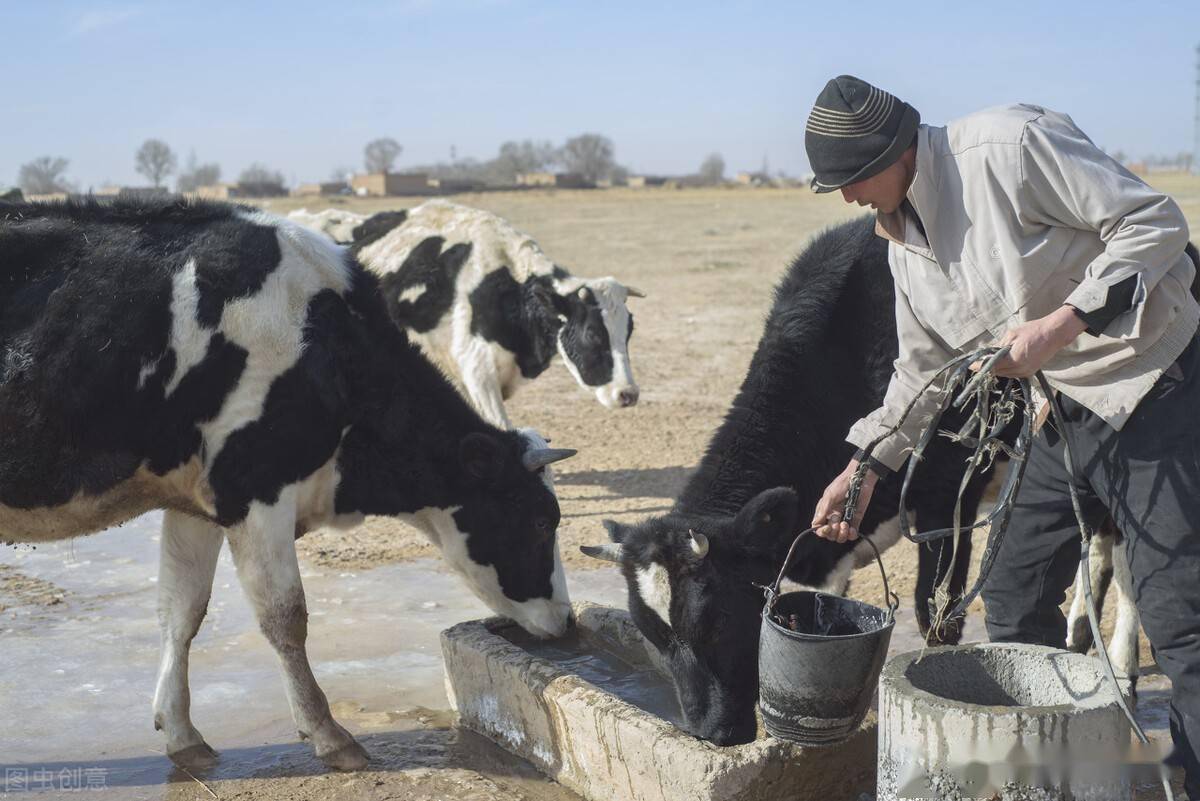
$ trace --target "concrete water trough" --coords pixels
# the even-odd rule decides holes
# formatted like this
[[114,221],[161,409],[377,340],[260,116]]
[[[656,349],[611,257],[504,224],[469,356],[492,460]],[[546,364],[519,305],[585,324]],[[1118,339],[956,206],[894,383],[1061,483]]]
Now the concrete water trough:
[[999,801],[1129,801],[1130,784],[1122,764],[1129,753],[1130,729],[1098,659],[1036,645],[988,644],[905,653],[892,658],[884,668],[879,685],[878,801],[910,799],[953,800],[983,798]]
[[654,668],[646,645],[625,610],[576,604],[577,631],[570,637],[554,641],[533,641],[512,623],[498,618],[464,623],[444,631],[442,641],[448,694],[463,726],[481,733],[524,758],[562,784],[593,801],[803,801],[854,800],[874,789],[876,729],[873,713],[843,744],[821,747],[802,747],[765,736],[747,745],[721,748],[686,734],[675,725],[680,713],[670,682]]

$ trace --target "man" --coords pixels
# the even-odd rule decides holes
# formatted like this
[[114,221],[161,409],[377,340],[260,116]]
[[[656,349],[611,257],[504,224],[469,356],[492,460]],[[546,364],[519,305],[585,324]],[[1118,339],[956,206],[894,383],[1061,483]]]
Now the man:
[[1089,526],[1096,526],[1108,513],[1123,532],[1141,620],[1160,666],[1172,682],[1171,729],[1176,748],[1171,761],[1184,766],[1190,798],[1200,801],[1200,540],[1200,348],[1195,343],[1200,310],[1189,291],[1196,269],[1184,252],[1189,229],[1176,203],[1139,180],[1093,145],[1068,116],[1027,104],[993,108],[938,127],[921,125],[915,109],[857,78],[842,75],[826,84],[807,121],[806,142],[817,192],[840,191],[844,199],[877,210],[877,232],[890,241],[889,259],[895,284],[899,354],[883,406],[853,426],[846,439],[861,450],[826,490],[813,516],[818,535],[841,542],[854,538],[878,477],[901,466],[938,401],[936,390],[917,400],[913,414],[873,451],[854,521],[840,521],[850,479],[867,444],[890,429],[932,374],[952,357],[988,344],[1010,344],[1011,352],[995,369],[1000,376],[1029,377],[1041,369],[1058,397],[1073,436],[1077,477],[1064,466],[1062,438],[1048,425],[1037,435],[1003,547],[984,592],[990,639],[1064,646],[1066,629],[1061,606],[1078,564],[1079,534],[1067,486],[1075,482]]

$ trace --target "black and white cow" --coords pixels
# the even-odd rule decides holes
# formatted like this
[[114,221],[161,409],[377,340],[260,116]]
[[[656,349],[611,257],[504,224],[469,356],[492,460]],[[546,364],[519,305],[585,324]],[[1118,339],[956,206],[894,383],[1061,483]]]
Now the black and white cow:
[[560,514],[545,465],[572,452],[549,450],[535,432],[501,430],[485,422],[389,320],[376,279],[344,250],[320,235],[249,208],[165,200],[154,204],[0,204],[0,539],[13,543],[58,540],[101,530],[153,509],[165,509],[158,588],[163,650],[153,707],[155,724],[166,732],[168,755],[181,764],[205,763],[215,755],[189,720],[188,647],[204,617],[219,549],[227,538],[244,589],[281,663],[296,725],[328,766],[351,769],[365,765],[366,753],[333,718],[305,654],[307,612],[293,540],[319,524],[351,525],[367,514],[399,516],[418,525],[482,601],[539,637],[560,635],[569,625],[570,607],[555,538]]
[[329,208],[315,212],[310,212],[305,208],[290,211],[287,216],[289,220],[314,230],[320,231],[338,243],[347,244],[353,240],[353,230],[368,219],[368,215],[361,214],[342,209]]
[[[628,585],[630,613],[644,636],[660,652],[673,677],[689,731],[724,746],[754,739],[759,619],[764,600],[761,587],[774,581],[796,533],[804,527],[825,486],[844,467],[854,449],[842,440],[851,425],[881,403],[897,353],[893,285],[887,261],[887,243],[873,232],[873,218],[862,218],[821,233],[792,264],[776,290],[775,301],[745,379],[722,425],[712,437],[703,460],[668,514],[629,526],[606,521],[612,545],[583,548],[587,554],[620,562]],[[919,530],[949,528],[967,450],[940,437],[929,448],[908,499]],[[836,544],[811,536],[800,543],[790,580],[838,594],[846,592],[851,571],[872,559],[865,543]],[[930,632],[929,599],[936,584],[952,568],[950,590],[955,599],[963,595],[971,548],[969,535],[962,536],[955,552],[951,539],[920,546],[915,608],[922,632]],[[883,549],[899,539],[897,513],[901,474],[879,482],[861,530]],[[973,520],[988,476],[976,476],[964,495],[963,519]],[[955,643],[961,635],[961,620],[950,620],[928,635],[933,642]]]
[[492,213],[434,199],[408,211],[382,212],[355,228],[352,249],[363,263],[379,275],[387,306],[395,322],[434,359],[459,378],[469,398],[486,419],[504,428],[510,426],[503,402],[525,381],[541,375],[557,353],[579,384],[609,409],[633,406],[640,396],[630,365],[628,343],[633,331],[633,318],[626,305],[627,298],[643,294],[611,277],[588,279],[574,277],[548,258],[535,241]]

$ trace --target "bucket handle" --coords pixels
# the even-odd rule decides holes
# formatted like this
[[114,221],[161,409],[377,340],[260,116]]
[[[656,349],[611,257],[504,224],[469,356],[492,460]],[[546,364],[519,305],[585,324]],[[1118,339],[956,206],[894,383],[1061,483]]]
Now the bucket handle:
[[[798,544],[806,536],[816,531],[814,526],[800,532],[793,541],[786,556],[782,567],[774,583],[765,589],[767,596],[767,602],[765,612],[769,616],[773,613],[779,593],[780,586],[790,566]],[[870,546],[880,571],[884,589],[885,603],[888,613],[889,619],[893,619],[899,606],[898,596],[890,590],[889,581],[882,560],[880,552],[870,537],[864,536],[860,539]]]

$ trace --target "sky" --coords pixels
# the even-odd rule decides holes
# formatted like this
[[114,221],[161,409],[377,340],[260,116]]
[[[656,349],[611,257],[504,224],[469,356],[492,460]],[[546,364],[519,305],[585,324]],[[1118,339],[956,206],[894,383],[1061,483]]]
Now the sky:
[[978,109],[1009,102],[1032,102],[1067,112],[1098,145],[1137,157],[1192,150],[1200,5],[1195,0],[1124,2],[876,2],[872,0],[682,2],[537,0],[294,0],[287,2],[121,3],[0,0],[0,186],[16,182],[19,165],[43,155],[69,158],[68,176],[81,190],[109,183],[146,184],[135,172],[134,152],[147,137],[163,139],[185,160],[188,154],[219,163],[227,180],[255,161],[282,172],[292,182],[326,179],[340,165],[361,168],[364,143],[390,135],[404,146],[397,169],[460,157],[491,158],[505,140],[530,138],[558,143],[585,131],[604,134],[614,141],[617,160],[639,174],[694,173],[708,153],[722,153],[729,174],[763,165],[795,175],[807,171],[802,129],[812,102],[829,77],[848,72],[876,84],[915,106],[925,122],[938,124]]

